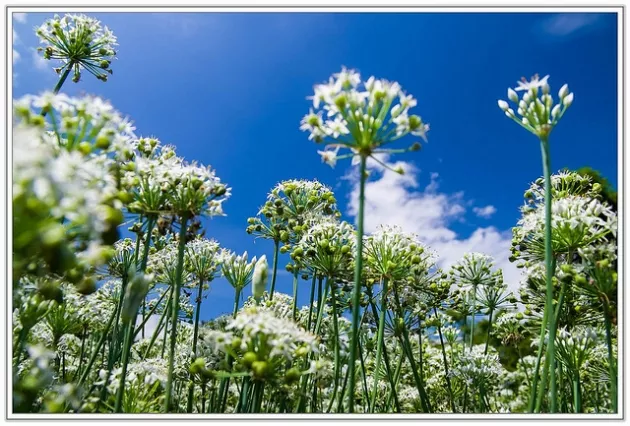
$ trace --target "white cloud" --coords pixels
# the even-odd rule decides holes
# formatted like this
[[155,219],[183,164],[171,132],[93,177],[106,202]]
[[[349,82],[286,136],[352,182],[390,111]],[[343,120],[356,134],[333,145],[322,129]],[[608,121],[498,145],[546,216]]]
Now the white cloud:
[[[153,334],[159,322],[161,315],[155,314],[150,316],[145,324],[144,329],[144,334],[145,338],[150,338]],[[139,327],[142,323],[143,319],[141,314],[137,316],[135,328]],[[139,332],[135,340],[138,341],[142,339],[142,332]]]
[[20,39],[18,33],[13,28],[13,45],[18,44]]
[[[416,233],[422,241],[437,252],[439,266],[447,268],[462,258],[465,253],[474,251],[486,253],[494,258],[496,266],[503,269],[504,279],[511,290],[516,290],[519,285],[520,272],[508,259],[510,254],[511,232],[498,230],[493,226],[478,228],[467,238],[461,237],[448,226],[456,221],[464,221],[467,203],[462,192],[448,194],[439,192],[438,173],[431,173],[429,184],[422,189],[417,179],[419,171],[413,164],[405,162],[396,162],[392,167],[402,167],[405,172],[403,176],[371,163],[369,169],[378,176],[366,182],[366,196],[364,210],[364,227],[366,233],[374,232],[379,224],[400,225],[405,231]],[[350,177],[353,187],[348,206],[348,213],[355,218],[358,210],[358,190],[357,173],[355,169]]]
[[50,68],[49,61],[43,58],[43,57],[37,50],[33,48],[32,51],[32,61],[35,68],[41,70],[47,70]]
[[15,49],[14,48],[12,52],[13,56],[13,64],[17,63],[20,59],[20,53]]
[[25,23],[26,21],[26,13],[18,13],[14,12],[12,15],[14,20],[17,22],[21,23]]
[[544,32],[550,35],[560,37],[568,36],[583,30],[594,26],[601,22],[602,15],[593,13],[568,13],[564,14],[558,14],[546,19],[542,23],[542,28]]
[[490,218],[495,212],[496,214],[496,209],[493,205],[488,205],[484,207],[475,207],[473,208],[473,212],[479,217],[486,218]]

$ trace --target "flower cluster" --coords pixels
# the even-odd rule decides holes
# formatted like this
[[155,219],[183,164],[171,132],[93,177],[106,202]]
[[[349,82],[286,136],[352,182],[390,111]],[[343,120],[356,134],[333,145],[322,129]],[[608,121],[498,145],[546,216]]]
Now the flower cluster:
[[[301,122],[300,129],[310,133],[309,139],[333,148],[332,150],[319,151],[323,161],[334,167],[338,159],[360,155],[366,157],[379,152],[390,152],[381,148],[386,145],[409,134],[420,137],[425,140],[429,127],[418,115],[410,114],[410,109],[416,106],[417,102],[412,96],[406,94],[398,83],[372,77],[365,81],[361,81],[361,76],[357,71],[343,67],[341,72],[334,74],[327,83],[315,85],[312,98],[313,107]],[[351,154],[338,156],[339,148],[350,148]],[[420,144],[413,144],[412,149],[417,150]],[[326,119],[322,118],[325,111]]]
[[63,66],[54,69],[58,74],[67,73],[74,69],[73,82],[79,82],[81,75],[81,70],[85,69],[100,80],[107,81],[108,75],[113,73],[110,66],[116,54],[117,39],[107,27],[103,28],[98,20],[84,15],[74,15],[68,14],[62,17],[56,15],[51,19],[46,20],[40,27],[36,29],[36,33],[44,47],[39,47],[38,51],[43,52],[44,59],[51,60],[59,60]]
[[[552,130],[559,121],[573,101],[574,97],[573,93],[569,93],[568,85],[563,85],[558,93],[559,103],[555,104],[553,97],[550,93],[550,88],[547,82],[549,77],[548,75],[540,79],[538,75],[534,75],[529,82],[524,78],[519,82],[517,89],[508,89],[508,99],[518,105],[516,114],[506,101],[502,100],[498,100],[498,105],[505,113],[509,117],[526,129],[540,138],[546,139]],[[524,92],[523,96],[519,98],[518,91]]]
[[291,253],[291,258],[297,263],[304,264],[322,276],[333,277],[337,279],[348,279],[352,267],[355,243],[355,229],[346,222],[335,222],[331,221],[316,224],[307,231]]

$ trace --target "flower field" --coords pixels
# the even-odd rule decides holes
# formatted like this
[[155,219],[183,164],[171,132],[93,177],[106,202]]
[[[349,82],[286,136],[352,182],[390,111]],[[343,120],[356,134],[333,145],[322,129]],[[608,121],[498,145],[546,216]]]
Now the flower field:
[[[58,82],[50,92],[20,97],[13,101],[12,168],[12,400],[14,413],[273,413],[435,413],[618,413],[617,209],[600,181],[586,173],[550,168],[554,131],[578,100],[566,83],[552,90],[549,75],[520,80],[495,107],[497,121],[512,120],[514,133],[526,131],[542,152],[536,181],[523,183],[524,196],[518,222],[513,224],[510,259],[523,273],[518,291],[511,291],[500,267],[490,254],[472,251],[447,268],[440,265],[440,253],[400,226],[384,225],[369,234],[364,226],[370,162],[399,175],[405,171],[387,160],[408,152],[421,158],[425,142],[436,132],[419,114],[428,108],[397,82],[360,74],[357,70],[343,67],[305,94],[303,121],[293,123],[326,165],[354,167],[359,175],[356,224],[344,220],[333,189],[319,181],[293,176],[251,199],[251,217],[242,226],[243,236],[258,239],[266,254],[252,257],[214,239],[202,220],[229,214],[232,189],[211,167],[179,155],[176,147],[136,133],[133,123],[106,100],[92,95],[70,96],[63,89],[85,79],[114,80],[112,63],[117,55],[117,38],[102,22],[88,16],[72,14],[50,18],[34,30],[41,43],[37,54],[57,66]],[[231,312],[202,322],[202,305],[212,303],[212,282],[222,277],[234,288]],[[291,275],[293,294],[276,291],[280,270]],[[305,306],[297,303],[298,290],[310,300]],[[493,97],[478,102],[496,105]]]

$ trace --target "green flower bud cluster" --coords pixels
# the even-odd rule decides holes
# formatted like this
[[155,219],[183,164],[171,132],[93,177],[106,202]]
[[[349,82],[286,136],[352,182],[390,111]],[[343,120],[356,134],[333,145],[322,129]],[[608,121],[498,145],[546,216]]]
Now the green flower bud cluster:
[[336,200],[332,191],[326,186],[317,181],[301,180],[286,180],[275,186],[268,195],[267,200],[259,211],[257,216],[248,219],[247,233],[283,244],[280,250],[282,254],[290,251],[292,246],[299,240],[313,223],[317,223],[324,218],[335,218],[341,216],[336,207]]
[[319,275],[339,279],[348,279],[351,273],[354,259],[355,245],[355,229],[346,222],[334,222],[322,222],[311,227],[296,245],[291,254],[291,259],[297,264],[305,265]]

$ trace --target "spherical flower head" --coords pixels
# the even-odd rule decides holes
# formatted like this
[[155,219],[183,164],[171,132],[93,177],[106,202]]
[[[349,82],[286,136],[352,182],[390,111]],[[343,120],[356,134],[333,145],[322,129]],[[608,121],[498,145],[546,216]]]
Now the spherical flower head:
[[214,240],[209,240],[201,237],[197,237],[186,244],[186,249],[184,259],[185,264],[190,272],[194,274],[197,280],[210,281],[214,278],[219,268],[222,258],[220,255],[220,248],[218,243]]
[[[540,79],[536,73],[529,81],[524,78],[518,82],[518,87],[514,89],[508,89],[508,99],[517,106],[516,114],[509,104],[509,103],[503,100],[498,100],[498,106],[507,116],[532,133],[541,139],[547,140],[551,131],[559,121],[573,101],[573,93],[568,93],[568,86],[565,84],[559,92],[560,102],[555,105],[547,81],[549,77],[548,75]],[[519,99],[518,92],[524,92],[523,96]]]
[[[580,196],[590,198],[598,198],[600,193],[600,188],[595,186],[590,176],[571,171],[561,171],[551,175],[551,181],[552,199],[557,199],[564,198],[568,196]],[[526,206],[522,209],[525,211],[544,203],[544,178],[541,177],[531,184],[529,188],[525,192]]]
[[429,253],[418,239],[418,237],[414,234],[404,232],[401,227],[397,226],[380,225],[375,233],[369,236],[364,238],[364,253],[366,265],[369,271],[373,273],[377,279],[388,278],[386,279],[397,281],[408,275],[411,269],[426,261]]
[[[617,228],[617,215],[607,204],[597,199],[573,195],[554,200],[552,204],[551,226],[552,242],[552,249],[555,254],[566,254],[603,240],[609,235],[616,236]],[[542,243],[544,239],[545,219],[544,205],[540,204],[524,215],[513,230],[513,245],[521,247],[520,256],[524,258],[538,261],[544,258],[544,247]]]
[[86,70],[102,81],[107,81],[108,75],[112,75],[111,63],[116,57],[117,40],[113,33],[106,27],[102,27],[100,21],[84,15],[77,15],[67,14],[62,18],[57,15],[47,20],[34,31],[44,46],[38,49],[46,60],[57,60],[61,62],[62,66],[56,69],[57,73],[74,70],[73,81],[78,82],[80,78],[80,70]]
[[323,221],[311,227],[303,236],[291,254],[292,260],[305,265],[322,275],[337,278],[347,278],[351,272],[355,243],[355,231],[353,226],[345,222]]
[[253,272],[252,281],[252,294],[255,299],[260,299],[263,295],[265,291],[267,285],[268,277],[268,264],[265,254],[258,259],[255,265]]
[[[412,96],[405,93],[398,83],[372,77],[363,82],[358,71],[343,67],[340,73],[334,74],[327,83],[314,86],[313,106],[301,122],[300,130],[309,132],[309,139],[332,148],[318,151],[323,161],[334,167],[338,159],[359,156],[367,157],[379,152],[394,152],[386,149],[381,149],[382,146],[410,134],[422,137],[426,142],[426,133],[430,127],[417,115],[410,114],[410,109],[416,106],[417,102]],[[339,148],[349,148],[351,153],[338,156]],[[327,119],[322,118],[325,112]]]
[[[108,101],[94,96],[72,97],[62,94],[55,94],[51,92],[46,92],[40,95],[27,95],[13,102],[14,110],[18,124],[41,126],[45,131],[50,132],[53,137],[48,139],[57,150],[63,150],[76,152],[86,157],[93,157],[99,155],[111,164],[124,163],[134,158],[137,142],[134,132],[135,128],[130,121],[114,108]],[[45,119],[39,114],[43,111],[47,114]]]
[[495,285],[497,282],[496,277],[496,273],[493,273],[494,261],[492,257],[481,253],[466,253],[463,258],[452,267],[451,274],[459,285],[464,291],[471,290],[476,290],[478,286],[482,286]]
[[336,199],[331,189],[316,180],[293,180],[280,181],[267,195],[267,201],[260,209],[257,216],[248,219],[247,232],[261,238],[270,239],[288,246],[299,240],[310,224],[321,220],[327,217],[333,217],[339,214],[336,205]]

